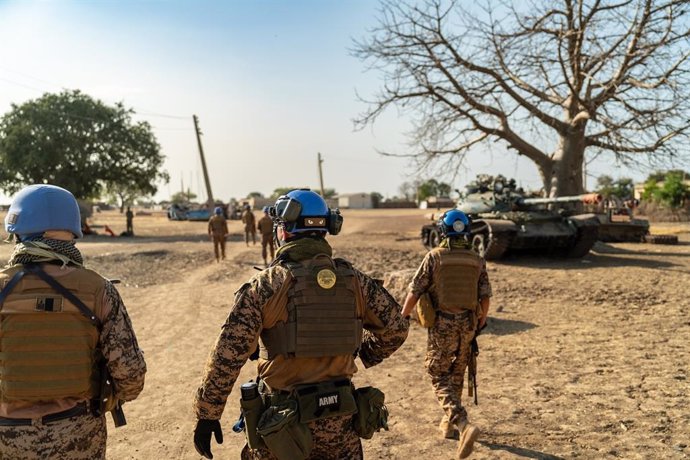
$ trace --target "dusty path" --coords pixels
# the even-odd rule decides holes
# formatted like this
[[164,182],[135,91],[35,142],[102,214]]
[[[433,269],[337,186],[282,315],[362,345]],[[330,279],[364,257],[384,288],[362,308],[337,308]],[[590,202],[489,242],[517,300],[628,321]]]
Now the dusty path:
[[[467,404],[471,419],[484,431],[473,459],[561,458],[690,459],[690,228],[680,226],[681,245],[600,244],[583,260],[514,259],[488,264],[494,289],[490,322],[480,340],[479,406]],[[197,459],[190,437],[195,422],[190,405],[206,359],[228,311],[235,290],[256,271],[252,267],[261,263],[259,246],[247,248],[240,239],[240,223],[230,222],[229,260],[215,264],[203,222],[168,222],[165,218],[137,216],[134,222],[137,239],[90,237],[79,243],[90,266],[105,275],[117,278],[149,365],[146,387],[140,399],[125,406],[129,425],[119,429],[110,428],[108,459]],[[360,371],[354,378],[358,385],[375,384],[386,392],[392,429],[363,444],[368,459],[453,458],[455,442],[438,438],[436,427],[441,416],[423,368],[426,332],[415,325],[402,349],[378,367]],[[423,212],[416,210],[345,213],[345,233],[331,239],[337,255],[348,257],[364,271],[381,278],[390,271],[415,268],[425,252],[416,238]],[[244,439],[230,430],[238,414],[237,394],[232,393],[223,418],[225,444],[214,447],[215,459],[237,459]],[[97,215],[97,222],[107,223],[115,230],[124,226],[124,218],[116,214]],[[240,382],[254,377],[251,362],[241,371]],[[6,259],[12,247],[1,246],[0,258]]]

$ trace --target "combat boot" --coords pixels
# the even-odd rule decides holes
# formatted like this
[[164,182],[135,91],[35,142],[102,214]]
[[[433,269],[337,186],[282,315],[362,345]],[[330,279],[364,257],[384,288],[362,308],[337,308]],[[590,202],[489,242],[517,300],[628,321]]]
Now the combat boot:
[[458,439],[458,431],[455,426],[455,424],[450,421],[447,415],[444,415],[439,425],[439,428],[444,439]]
[[460,423],[458,426],[460,433],[460,437],[457,450],[457,455],[459,459],[466,459],[472,452],[474,443],[480,435],[479,429],[465,421]]

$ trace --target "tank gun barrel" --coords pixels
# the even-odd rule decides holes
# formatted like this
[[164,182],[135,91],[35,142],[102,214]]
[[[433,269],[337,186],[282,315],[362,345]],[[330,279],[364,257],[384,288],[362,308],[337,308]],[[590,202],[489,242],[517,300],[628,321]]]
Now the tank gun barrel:
[[556,203],[579,202],[586,204],[597,204],[601,202],[603,198],[600,194],[594,193],[586,194],[571,196],[567,196],[548,198],[525,198],[519,201],[525,205],[537,204],[549,204]]

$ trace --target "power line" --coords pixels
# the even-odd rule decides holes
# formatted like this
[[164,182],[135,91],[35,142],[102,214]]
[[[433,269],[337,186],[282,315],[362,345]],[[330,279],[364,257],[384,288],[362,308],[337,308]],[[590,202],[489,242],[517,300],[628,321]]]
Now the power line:
[[[190,116],[177,115],[169,114],[165,114],[153,111],[144,110],[142,111],[138,110],[133,106],[134,113],[139,115],[182,120],[189,120]],[[0,69],[38,81],[53,86],[63,89],[67,89],[67,87],[19,72],[8,69],[0,65]],[[43,93],[49,92],[48,90],[9,79],[4,77],[0,77],[0,80],[18,86],[35,91]]]

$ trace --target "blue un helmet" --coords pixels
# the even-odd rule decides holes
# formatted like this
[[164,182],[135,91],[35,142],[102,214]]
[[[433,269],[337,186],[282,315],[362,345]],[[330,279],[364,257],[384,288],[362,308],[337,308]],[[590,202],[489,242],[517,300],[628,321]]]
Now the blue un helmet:
[[446,211],[439,219],[438,224],[439,230],[443,237],[458,236],[465,236],[470,234],[470,220],[465,213],[456,209]]
[[317,232],[327,232],[336,236],[341,230],[343,219],[338,209],[331,210],[323,198],[318,194],[308,189],[300,189],[292,191],[278,198],[274,206],[268,212],[276,222],[285,226],[285,230],[290,233]]
[[221,215],[222,213],[222,208],[220,207],[215,207],[214,212],[217,215]]
[[268,214],[269,212],[270,207],[268,206],[263,206],[262,211],[263,213]]
[[5,230],[9,233],[18,235],[21,241],[33,236],[40,235],[49,230],[60,230],[69,231],[77,238],[83,237],[81,226],[81,218],[78,204],[71,192],[58,186],[43,184],[26,186],[15,195],[5,218]]

